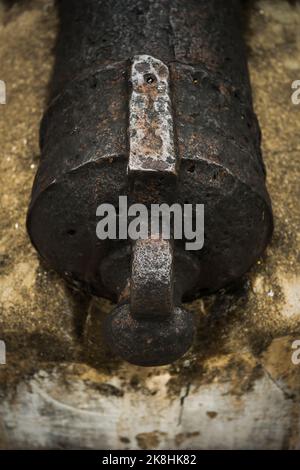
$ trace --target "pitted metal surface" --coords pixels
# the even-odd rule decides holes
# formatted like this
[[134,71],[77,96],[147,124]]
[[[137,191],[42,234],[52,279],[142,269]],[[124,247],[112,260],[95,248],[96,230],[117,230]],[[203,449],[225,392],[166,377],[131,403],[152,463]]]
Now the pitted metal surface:
[[172,110],[169,82],[169,74],[168,67],[161,61],[146,55],[134,56],[131,71],[131,78],[132,89],[129,106],[129,145],[130,147],[128,169],[130,176],[135,172],[167,172],[176,175],[176,156],[174,138]]
[[172,242],[158,238],[150,238],[146,240],[138,240],[134,243],[132,253],[131,282],[130,307],[132,315],[140,318],[153,319],[159,317],[163,318],[172,314],[174,306],[173,304],[174,298],[173,290],[174,288],[174,259]]

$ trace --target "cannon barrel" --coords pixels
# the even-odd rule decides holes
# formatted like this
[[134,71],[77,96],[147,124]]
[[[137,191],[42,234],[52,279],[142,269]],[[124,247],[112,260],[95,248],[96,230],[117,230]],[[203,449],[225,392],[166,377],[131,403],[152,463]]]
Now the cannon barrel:
[[[61,21],[49,105],[42,120],[40,133],[41,159],[34,183],[27,221],[29,235],[40,256],[72,285],[94,295],[110,299],[118,304],[106,321],[106,336],[113,349],[129,362],[142,365],[159,365],[171,362],[184,354],[192,343],[194,328],[192,315],[182,307],[182,303],[230,285],[244,274],[263,252],[271,236],[273,226],[271,205],[265,184],[265,171],[260,149],[260,130],[253,109],[242,30],[239,0],[87,0],[63,1],[58,2]],[[96,233],[96,210],[102,204],[110,204],[117,209],[120,196],[127,196],[130,204],[143,204],[149,208],[154,204],[205,205],[204,245],[195,250],[186,250],[187,238],[166,237],[161,229],[139,240],[128,237],[100,240]],[[196,214],[194,208],[191,217],[195,222]]]

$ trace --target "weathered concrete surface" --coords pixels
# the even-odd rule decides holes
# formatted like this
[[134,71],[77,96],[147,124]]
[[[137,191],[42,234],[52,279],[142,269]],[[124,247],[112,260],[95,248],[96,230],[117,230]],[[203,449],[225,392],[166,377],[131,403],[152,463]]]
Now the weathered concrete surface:
[[38,128],[47,97],[47,84],[50,78],[57,21],[53,2],[49,0],[33,0],[16,4],[10,9],[0,2],[0,79],[7,83],[7,105],[0,105],[0,185],[1,189],[0,248],[0,336],[7,344],[7,366],[0,366],[0,447],[71,448],[300,448],[300,367],[291,362],[293,339],[300,339],[299,204],[300,107],[291,103],[291,83],[300,77],[300,4],[283,0],[258,1],[249,8],[247,34],[255,107],[262,127],[264,157],[268,173],[268,186],[272,197],[276,224],[274,237],[264,259],[260,260],[236,290],[200,300],[189,306],[198,315],[198,338],[193,350],[181,360],[169,367],[144,369],[122,363],[110,353],[101,336],[101,322],[110,307],[105,302],[83,299],[70,293],[58,277],[41,265],[26,235],[24,224],[29,194],[39,155]]

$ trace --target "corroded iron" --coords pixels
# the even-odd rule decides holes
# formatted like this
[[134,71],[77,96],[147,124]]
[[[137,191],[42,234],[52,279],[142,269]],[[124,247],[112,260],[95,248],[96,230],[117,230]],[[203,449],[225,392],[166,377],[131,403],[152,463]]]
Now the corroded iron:
[[128,167],[128,172],[131,174],[135,172],[160,172],[176,174],[176,159],[174,135],[172,111],[169,82],[169,71],[167,66],[161,61],[147,55],[142,55],[133,57],[130,79],[132,86],[131,96],[129,106],[129,141],[130,147]]
[[[221,1],[217,0],[126,0],[122,1],[76,0],[71,4],[64,0],[59,3],[61,22],[51,94],[52,98],[41,125],[41,160],[34,184],[27,222],[30,237],[42,258],[75,287],[94,295],[106,297],[119,304],[106,321],[107,338],[113,349],[128,361],[142,365],[158,365],[170,362],[181,356],[191,344],[194,330],[192,315],[182,308],[181,303],[230,285],[243,275],[263,252],[272,234],[272,210],[265,184],[265,171],[260,150],[260,132],[252,104],[245,52],[240,26],[240,6],[238,0]],[[163,233],[150,234],[147,240],[99,240],[96,235],[96,208],[104,202],[117,206],[120,195],[127,195],[131,203],[154,203],[205,204],[205,246],[199,251],[185,251],[185,240],[165,240]]]

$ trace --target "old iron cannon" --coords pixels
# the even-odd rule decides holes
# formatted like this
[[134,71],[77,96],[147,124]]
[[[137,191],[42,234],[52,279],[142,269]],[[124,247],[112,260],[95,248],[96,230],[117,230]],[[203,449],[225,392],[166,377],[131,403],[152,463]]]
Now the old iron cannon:
[[[265,170],[260,151],[260,130],[253,110],[244,44],[241,32],[240,5],[239,0],[74,0],[70,2],[63,0],[58,3],[61,22],[51,89],[51,100],[42,120],[40,134],[41,160],[33,187],[27,222],[30,238],[42,258],[71,284],[93,295],[110,299],[118,304],[106,320],[106,336],[113,349],[127,361],[141,365],[162,365],[173,361],[186,352],[192,342],[194,329],[192,316],[180,304],[231,284],[243,275],[263,252],[271,236],[273,227],[271,204],[265,185]],[[157,204],[205,204],[205,238],[203,249],[191,251],[185,249],[185,239],[165,239],[162,232],[152,234],[145,240],[115,239],[100,240],[96,235],[96,210],[99,205],[110,202],[115,208],[121,195],[128,196],[130,203]]]

